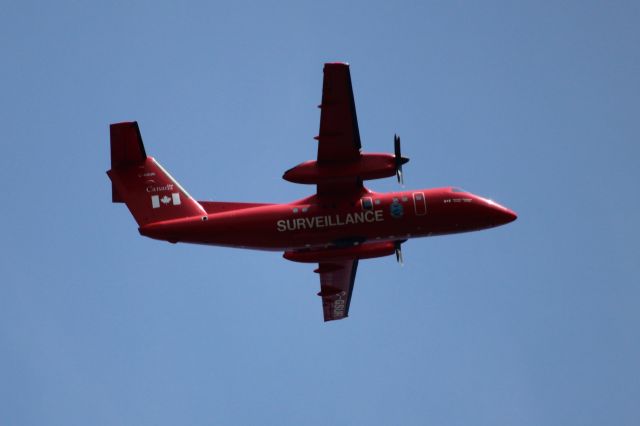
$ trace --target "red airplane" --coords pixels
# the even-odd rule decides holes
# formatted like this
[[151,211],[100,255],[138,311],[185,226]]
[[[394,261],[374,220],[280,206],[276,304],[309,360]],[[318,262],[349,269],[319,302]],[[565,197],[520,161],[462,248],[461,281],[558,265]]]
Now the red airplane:
[[317,158],[300,164],[284,173],[283,178],[291,182],[316,185],[316,194],[287,204],[197,201],[153,158],[146,155],[137,121],[110,125],[111,153],[111,169],[107,173],[112,182],[112,202],[126,204],[138,224],[140,235],[173,243],[190,243],[285,252],[283,258],[293,261],[319,264],[315,272],[320,275],[320,292],[325,322],[348,317],[358,260],[393,255],[402,263],[401,244],[410,238],[442,235],[487,229],[514,221],[517,217],[515,213],[493,201],[453,187],[382,193],[374,192],[363,186],[363,181],[395,176],[402,182],[402,166],[409,160],[401,155],[399,136],[394,138],[394,154],[362,152],[349,67],[346,63],[326,63],[324,67],[324,74]]

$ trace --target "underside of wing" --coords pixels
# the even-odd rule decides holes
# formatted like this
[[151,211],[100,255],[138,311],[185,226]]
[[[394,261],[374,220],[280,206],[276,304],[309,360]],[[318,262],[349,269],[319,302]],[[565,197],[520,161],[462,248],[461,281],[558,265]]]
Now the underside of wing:
[[330,201],[347,198],[357,198],[364,192],[368,192],[363,185],[363,180],[378,179],[398,175],[399,181],[402,175],[401,166],[408,160],[400,155],[399,137],[395,138],[394,145],[395,155],[382,153],[362,153],[361,144],[349,65],[345,63],[327,63],[324,67],[324,73],[321,108],[320,129],[317,138],[318,142],[317,159],[301,163],[285,172],[283,178],[291,182],[305,184],[316,184],[318,196]]
[[321,291],[317,294],[322,297],[324,320],[329,321],[346,318],[348,314],[359,260],[375,258],[397,254],[399,242],[386,241],[361,244],[357,244],[331,248],[286,251],[282,256],[287,260],[304,263],[318,263],[318,268],[314,271],[320,275]]
[[[324,73],[321,109],[320,128],[318,139],[318,146],[317,161],[320,165],[324,164],[347,163],[356,161],[360,158],[361,144],[349,65],[344,63],[326,63],[324,67]],[[357,192],[362,189],[362,181],[355,177],[349,177],[338,181],[332,184],[318,183],[317,188],[318,194],[326,196]]]
[[357,160],[360,154],[361,145],[349,66],[343,63],[329,63],[324,65],[324,73],[321,112],[318,152],[317,158],[318,162],[343,162]]
[[320,262],[316,272],[320,274],[321,290],[318,294],[322,299],[323,312],[325,321],[329,321],[342,319],[348,316],[349,309],[358,263],[358,259],[353,260]]
[[365,180],[386,178],[396,175],[402,183],[402,166],[409,160],[401,155],[399,136],[394,136],[394,153],[362,153],[361,144],[349,66],[345,63],[327,63],[324,67],[324,73],[319,134],[316,138],[318,142],[317,159],[301,163],[285,172],[282,177],[289,182],[317,185],[317,195],[330,202],[346,198],[356,198],[368,190],[362,185]]

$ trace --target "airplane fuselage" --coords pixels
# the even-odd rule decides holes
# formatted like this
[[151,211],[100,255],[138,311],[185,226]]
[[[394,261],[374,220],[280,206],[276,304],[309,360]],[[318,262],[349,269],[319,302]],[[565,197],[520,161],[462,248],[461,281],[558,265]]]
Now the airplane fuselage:
[[372,192],[363,185],[366,181],[396,176],[399,183],[403,183],[403,166],[410,160],[402,155],[400,137],[394,134],[393,153],[374,153],[363,151],[358,124],[349,65],[335,61],[324,65],[319,133],[313,138],[318,141],[316,157],[288,169],[282,177],[291,183],[313,185],[315,195],[286,204],[197,201],[153,158],[147,155],[137,122],[114,123],[110,126],[111,168],[107,173],[112,182],[111,201],[125,204],[138,224],[141,235],[160,240],[262,250],[283,251],[283,258],[293,261],[318,264],[314,271],[319,277],[324,321],[347,318],[359,261],[365,259],[394,255],[402,264],[402,243],[411,238],[432,236],[481,230],[512,222],[517,217],[514,212],[492,201],[456,188],[441,188],[381,193]]
[[156,239],[179,242],[276,251],[352,246],[369,242],[402,241],[411,238],[467,232],[489,228],[507,223],[517,218],[514,213],[492,201],[467,192],[450,188],[429,189],[384,193],[364,191],[360,197],[339,202],[316,195],[286,204],[267,204],[254,207],[241,208],[154,223],[140,227],[140,234]]

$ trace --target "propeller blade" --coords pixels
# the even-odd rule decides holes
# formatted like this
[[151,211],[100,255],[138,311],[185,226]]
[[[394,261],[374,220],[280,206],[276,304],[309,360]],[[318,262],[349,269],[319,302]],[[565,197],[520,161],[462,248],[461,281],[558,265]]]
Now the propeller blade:
[[396,173],[398,181],[401,185],[404,185],[404,182],[402,169],[402,165],[408,162],[409,160],[408,158],[402,157],[401,150],[401,146],[400,137],[396,134],[394,134],[394,151],[395,159]]
[[397,261],[402,267],[403,265],[403,258],[401,246],[401,243],[397,242],[395,246],[395,252]]

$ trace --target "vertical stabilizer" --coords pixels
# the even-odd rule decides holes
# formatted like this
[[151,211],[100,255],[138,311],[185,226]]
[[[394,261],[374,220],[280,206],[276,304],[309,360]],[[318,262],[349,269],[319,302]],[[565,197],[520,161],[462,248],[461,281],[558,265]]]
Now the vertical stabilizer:
[[137,122],[125,122],[110,125],[111,145],[111,169],[107,173],[112,182],[112,202],[125,202],[139,226],[155,222],[186,217],[206,215],[205,211],[159,163],[151,157],[147,156],[142,140]]

